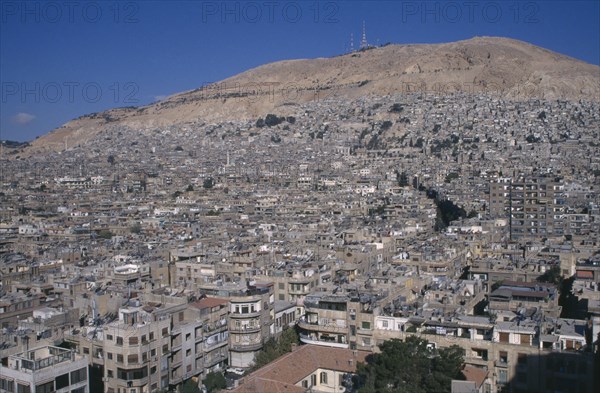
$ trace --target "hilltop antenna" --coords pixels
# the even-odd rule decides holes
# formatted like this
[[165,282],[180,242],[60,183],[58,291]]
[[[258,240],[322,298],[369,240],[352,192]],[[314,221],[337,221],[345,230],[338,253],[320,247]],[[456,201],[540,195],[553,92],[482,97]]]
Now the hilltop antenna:
[[354,42],[353,33],[350,33],[350,52],[354,52],[355,48],[354,50]]
[[368,47],[368,44],[366,36],[366,25],[364,20],[363,19],[362,32],[362,36],[360,45],[360,49],[364,49]]

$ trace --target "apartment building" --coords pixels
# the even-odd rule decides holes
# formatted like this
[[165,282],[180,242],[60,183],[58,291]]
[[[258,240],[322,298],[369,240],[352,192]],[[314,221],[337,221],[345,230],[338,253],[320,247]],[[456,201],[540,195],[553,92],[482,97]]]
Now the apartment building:
[[272,335],[273,326],[275,319],[273,285],[269,284],[262,285],[258,284],[248,289],[245,294],[236,294],[229,297],[229,334],[230,366],[244,368],[250,367],[253,363],[255,355],[260,351]]
[[[202,358],[203,362],[203,367],[202,374],[205,375],[210,372],[219,370],[225,368],[229,358],[229,336],[228,327],[229,301],[226,299],[206,297],[190,304],[191,308],[196,309],[195,313],[202,323],[202,332],[204,336],[204,340],[202,344],[203,354]],[[202,370],[198,361],[199,348],[197,346],[196,351],[196,370]]]
[[519,176],[514,178],[503,177],[489,183],[489,211],[492,218],[498,218],[505,217],[509,218],[509,227],[511,238],[516,239],[524,237],[530,237],[560,235],[564,235],[563,216],[566,211],[566,202],[564,192],[564,185],[561,179],[553,177],[544,177],[540,176],[534,177]]
[[376,298],[366,295],[361,297],[357,294],[352,295],[344,294],[339,295],[326,293],[313,293],[304,300],[305,314],[298,322],[300,330],[300,339],[303,343],[321,345],[339,348],[344,348],[364,350],[373,350],[375,344],[372,335],[374,324],[374,310],[377,306]]
[[52,346],[42,346],[19,353],[8,357],[7,365],[0,364],[0,393],[7,393],[48,393],[52,392],[61,393],[89,393],[88,360],[71,350]]
[[157,317],[140,307],[126,307],[119,310],[119,315],[118,319],[106,325],[102,330],[103,336],[101,356],[104,360],[104,375],[105,393],[142,393],[149,392],[159,389],[165,389],[169,388],[171,373],[170,362],[172,354],[171,321],[169,317],[165,315]]

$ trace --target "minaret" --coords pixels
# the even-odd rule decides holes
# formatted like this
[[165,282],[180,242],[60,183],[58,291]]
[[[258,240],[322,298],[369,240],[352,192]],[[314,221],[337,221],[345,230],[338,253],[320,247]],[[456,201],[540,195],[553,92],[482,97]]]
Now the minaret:
[[365,21],[363,21],[362,32],[362,36],[360,45],[360,49],[364,49],[368,47],[368,44],[366,36],[366,28]]

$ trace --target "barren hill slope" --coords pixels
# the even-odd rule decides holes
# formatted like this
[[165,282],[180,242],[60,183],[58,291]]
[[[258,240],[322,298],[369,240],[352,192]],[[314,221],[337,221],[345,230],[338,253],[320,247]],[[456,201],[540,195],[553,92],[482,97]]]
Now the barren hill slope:
[[593,65],[523,42],[505,38],[477,37],[469,40],[443,44],[390,45],[330,58],[282,61],[264,65],[242,73],[210,86],[174,95],[162,101],[140,108],[120,108],[78,118],[34,141],[26,153],[31,154],[63,149],[66,143],[70,146],[84,143],[108,125],[121,124],[133,128],[157,127],[196,121],[215,122],[230,120],[253,119],[271,112],[281,115],[294,113],[296,104],[317,100],[323,101],[337,97],[350,98],[368,95],[384,96],[390,94],[407,91],[486,93],[514,99],[537,98],[598,101],[600,96],[600,67]]

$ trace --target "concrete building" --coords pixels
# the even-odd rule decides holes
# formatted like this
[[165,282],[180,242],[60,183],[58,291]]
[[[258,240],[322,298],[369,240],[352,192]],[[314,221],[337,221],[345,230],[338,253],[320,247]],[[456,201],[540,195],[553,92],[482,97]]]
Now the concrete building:
[[0,393],[49,393],[53,392],[62,393],[89,393],[88,360],[71,350],[52,346],[43,346],[10,356],[6,365],[0,365]]

